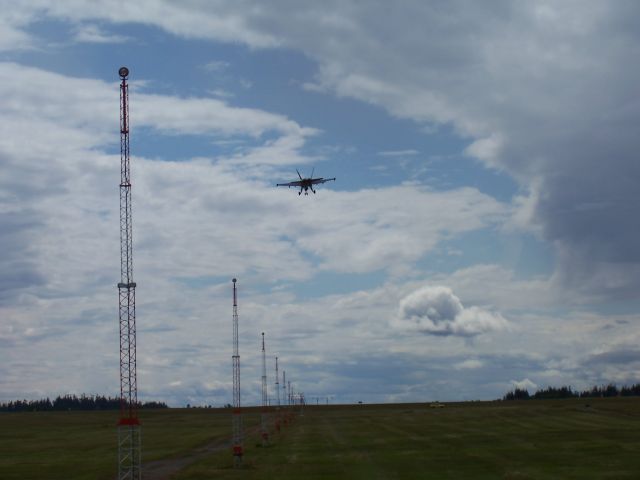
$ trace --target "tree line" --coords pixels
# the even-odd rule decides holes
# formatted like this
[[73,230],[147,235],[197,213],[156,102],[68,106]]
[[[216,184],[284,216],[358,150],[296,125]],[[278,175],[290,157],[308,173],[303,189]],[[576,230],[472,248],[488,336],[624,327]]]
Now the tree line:
[[613,384],[599,386],[594,386],[590,389],[581,391],[573,390],[571,386],[553,387],[548,387],[537,391],[533,394],[530,394],[527,389],[516,388],[503,396],[502,400],[551,399],[576,398],[612,397],[625,396],[640,396],[640,384],[635,384],[631,386],[623,386],[619,388]]
[[[9,412],[55,411],[59,411],[80,410],[84,411],[101,410],[116,410],[120,409],[121,402],[119,397],[110,397],[97,395],[93,396],[83,394],[79,396],[73,395],[58,396],[53,401],[48,398],[37,400],[21,400],[11,401],[7,403],[0,403],[0,411]],[[142,403],[138,401],[138,408],[146,409],[169,408],[164,402],[151,401]]]

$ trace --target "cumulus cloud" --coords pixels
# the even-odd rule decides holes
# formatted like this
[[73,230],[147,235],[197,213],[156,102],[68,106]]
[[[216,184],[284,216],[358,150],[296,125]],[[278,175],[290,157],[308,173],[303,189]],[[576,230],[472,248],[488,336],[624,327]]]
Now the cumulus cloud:
[[525,379],[519,381],[513,380],[512,379],[511,383],[515,389],[516,388],[522,390],[526,390],[532,393],[538,388],[538,385],[526,377]]
[[394,324],[398,327],[431,335],[456,336],[470,337],[494,331],[507,329],[507,321],[501,314],[493,312],[474,306],[465,308],[460,300],[448,286],[427,286],[413,292],[400,301],[399,310]]

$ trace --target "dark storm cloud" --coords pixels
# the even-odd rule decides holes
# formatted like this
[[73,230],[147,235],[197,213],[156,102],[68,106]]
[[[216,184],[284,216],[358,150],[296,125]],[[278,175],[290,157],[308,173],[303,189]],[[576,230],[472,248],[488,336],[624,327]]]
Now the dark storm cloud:
[[[511,388],[513,380],[530,377],[545,368],[545,361],[526,354],[516,355],[509,354],[483,355],[475,356],[471,365],[468,355],[431,356],[427,351],[422,354],[397,354],[386,352],[368,355],[356,355],[337,358],[322,365],[296,366],[294,377],[306,379],[313,378],[318,380],[312,384],[304,384],[305,393],[318,396],[329,395],[337,401],[356,401],[363,398],[372,401],[383,401],[408,399],[429,401],[437,399],[491,399],[501,395]],[[329,376],[332,382],[322,382],[323,376]],[[453,390],[457,393],[455,398],[450,395]]]
[[[583,114],[593,117],[590,123],[565,134],[568,138],[538,137],[539,144],[545,147],[532,147],[529,154],[537,153],[549,159],[539,177],[533,221],[541,226],[543,236],[555,245],[558,263],[556,279],[562,284],[600,298],[635,296],[640,280],[640,225],[637,220],[637,186],[640,179],[639,144],[636,136],[630,138],[635,122],[612,126],[605,115],[598,115],[595,107],[593,112]],[[504,155],[509,156],[514,150],[507,148]]]
[[585,361],[585,364],[593,367],[605,364],[616,365],[626,365],[637,362],[640,362],[640,350],[634,349],[620,349],[592,355]]

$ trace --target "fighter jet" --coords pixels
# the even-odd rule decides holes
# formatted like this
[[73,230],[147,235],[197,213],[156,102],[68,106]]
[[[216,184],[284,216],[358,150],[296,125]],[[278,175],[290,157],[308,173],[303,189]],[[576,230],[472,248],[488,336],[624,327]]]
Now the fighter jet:
[[328,178],[326,179],[321,177],[317,178],[313,178],[314,168],[309,178],[303,178],[300,174],[296,168],[300,180],[287,183],[277,184],[275,186],[300,187],[299,196],[304,191],[305,195],[308,195],[309,188],[315,195],[316,191],[313,189],[313,185],[320,184],[330,181],[335,181],[337,178]]

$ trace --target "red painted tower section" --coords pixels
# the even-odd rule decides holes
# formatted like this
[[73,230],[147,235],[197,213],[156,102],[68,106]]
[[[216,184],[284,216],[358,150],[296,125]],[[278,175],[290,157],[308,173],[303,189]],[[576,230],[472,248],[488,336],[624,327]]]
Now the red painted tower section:
[[232,414],[233,438],[232,438],[234,461],[234,466],[240,466],[242,462],[243,450],[243,432],[241,408],[240,389],[240,361],[238,331],[238,316],[237,301],[236,278],[232,279],[233,285],[233,353],[232,357],[233,369],[233,410]]
[[118,71],[121,79],[120,90],[120,123],[121,169],[120,192],[120,236],[121,258],[121,279],[117,286],[119,293],[120,378],[120,419],[118,425],[118,479],[141,480],[141,449],[140,426],[138,415],[136,360],[136,335],[135,292],[136,284],[133,280],[132,247],[131,183],[129,149],[129,111],[127,78],[129,74],[128,68],[122,66]]

